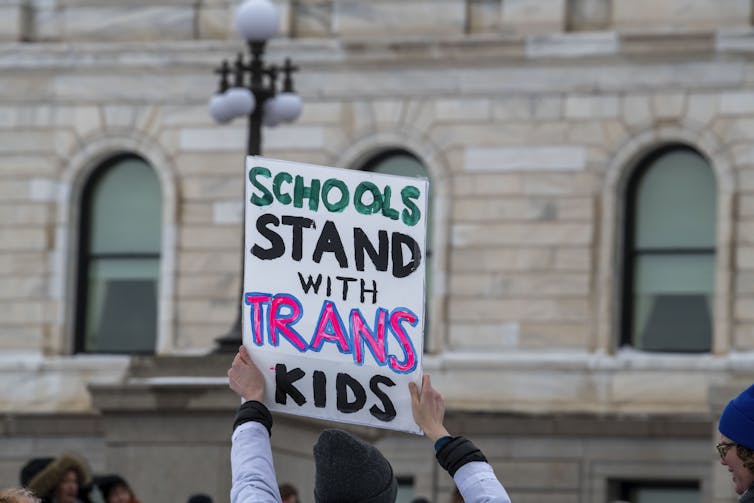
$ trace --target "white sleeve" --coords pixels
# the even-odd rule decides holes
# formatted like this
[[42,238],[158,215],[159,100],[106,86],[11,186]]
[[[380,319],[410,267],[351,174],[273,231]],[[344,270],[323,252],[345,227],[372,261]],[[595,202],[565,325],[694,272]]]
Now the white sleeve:
[[238,426],[232,435],[231,458],[232,481],[231,494],[231,503],[281,503],[278,486],[276,479],[273,462],[269,434],[264,425],[255,421],[249,421]]
[[457,470],[453,478],[463,498],[466,503],[511,503],[510,498],[502,485],[497,478],[492,468],[488,463],[480,461],[476,461],[465,464]]

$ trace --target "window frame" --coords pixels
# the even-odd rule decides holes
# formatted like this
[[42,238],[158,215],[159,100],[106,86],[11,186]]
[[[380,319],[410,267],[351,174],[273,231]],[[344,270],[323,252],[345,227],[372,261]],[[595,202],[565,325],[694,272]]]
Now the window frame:
[[120,354],[149,355],[156,354],[159,342],[160,311],[160,299],[159,286],[155,298],[156,303],[155,308],[156,313],[155,324],[155,340],[151,350],[137,351],[124,351],[90,350],[86,349],[87,308],[90,300],[89,281],[89,272],[91,264],[100,259],[157,259],[159,272],[157,276],[158,286],[162,279],[163,242],[158,253],[134,252],[121,252],[91,253],[89,244],[92,232],[89,217],[92,211],[94,188],[99,180],[119,163],[128,160],[137,160],[143,163],[155,172],[156,182],[160,183],[159,176],[149,161],[140,155],[133,153],[119,153],[104,159],[87,177],[83,184],[80,200],[80,210],[78,214],[78,226],[79,230],[77,246],[74,320],[73,321],[73,354]]
[[[630,175],[626,186],[625,195],[622,257],[623,261],[622,281],[621,285],[620,328],[619,347],[630,347],[641,351],[632,341],[633,321],[636,264],[641,256],[656,255],[704,255],[711,254],[713,259],[713,270],[717,270],[717,236],[715,236],[715,247],[686,247],[650,248],[639,250],[636,245],[636,232],[635,225],[636,221],[638,188],[640,182],[657,160],[672,152],[686,152],[694,154],[705,161],[713,176],[717,177],[709,159],[699,151],[687,145],[678,143],[671,143],[656,149],[642,159]],[[714,349],[715,303],[713,300],[710,330],[710,345],[708,351],[684,350],[650,350],[657,353],[680,352],[694,354],[702,354],[711,353]],[[715,215],[716,223],[719,218]]]

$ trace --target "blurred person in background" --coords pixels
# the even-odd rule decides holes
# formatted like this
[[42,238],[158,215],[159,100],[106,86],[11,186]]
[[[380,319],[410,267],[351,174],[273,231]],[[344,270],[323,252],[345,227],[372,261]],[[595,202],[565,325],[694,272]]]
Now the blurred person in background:
[[296,488],[292,484],[288,483],[282,483],[279,487],[282,503],[300,503],[298,497],[298,492]]
[[49,457],[32,459],[23,466],[20,475],[21,485],[34,493],[44,503],[93,503],[89,493],[92,489],[92,480],[88,466],[82,458],[70,453],[65,453],[56,458]]
[[9,488],[0,490],[0,503],[40,503],[40,501],[30,490],[23,488]]
[[124,478],[116,474],[107,474],[109,475],[100,476],[95,479],[95,485],[98,487],[103,499],[104,503],[139,503],[134,494],[130,486]]
[[725,466],[731,474],[735,492],[739,495],[739,503],[754,503],[754,385],[753,384],[728,403],[720,418],[718,429],[720,433],[720,441],[715,445],[721,460],[721,464]]

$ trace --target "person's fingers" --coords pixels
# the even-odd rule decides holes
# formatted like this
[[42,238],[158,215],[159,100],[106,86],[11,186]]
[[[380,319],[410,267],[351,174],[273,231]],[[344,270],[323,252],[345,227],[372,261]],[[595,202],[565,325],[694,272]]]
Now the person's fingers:
[[238,354],[243,362],[250,365],[251,363],[251,359],[247,349],[246,350],[245,346],[241,346]]
[[417,405],[418,405],[419,401],[419,393],[418,388],[415,382],[412,381],[408,383],[408,384],[412,402],[412,404]]
[[430,392],[431,389],[432,391],[431,380],[429,374],[423,374],[422,379],[422,386],[421,395],[423,396],[427,396]]

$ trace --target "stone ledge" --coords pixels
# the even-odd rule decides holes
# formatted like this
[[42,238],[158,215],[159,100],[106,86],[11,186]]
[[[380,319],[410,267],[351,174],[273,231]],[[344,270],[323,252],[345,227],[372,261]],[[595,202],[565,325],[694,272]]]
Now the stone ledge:
[[35,436],[50,436],[80,434],[93,435],[97,436],[103,434],[104,428],[101,416],[94,414],[24,414],[7,414],[0,418],[0,435],[7,437],[34,435]]

